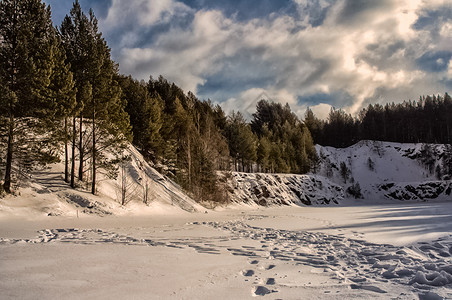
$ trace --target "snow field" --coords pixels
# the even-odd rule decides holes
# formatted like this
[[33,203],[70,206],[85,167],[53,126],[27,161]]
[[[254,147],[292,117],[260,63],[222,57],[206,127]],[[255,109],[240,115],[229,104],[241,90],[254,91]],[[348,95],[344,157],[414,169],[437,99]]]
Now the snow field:
[[[253,174],[233,173],[229,188],[234,204],[208,211],[185,195],[176,184],[153,169],[132,146],[127,152],[133,158],[127,167],[126,178],[132,189],[130,202],[125,206],[118,204],[117,193],[120,180],[100,179],[98,197],[81,190],[71,190],[62,180],[62,164],[57,164],[35,173],[31,181],[14,196],[0,199],[0,287],[2,299],[81,299],[214,299],[244,299],[258,297],[276,299],[452,299],[452,204],[447,193],[448,181],[436,181],[415,158],[422,146],[374,142],[362,142],[347,149],[322,148],[323,155],[334,165],[346,162],[355,181],[360,183],[365,199],[353,199],[345,193],[346,185],[335,167],[330,178],[325,175],[325,158],[321,163],[319,173],[315,175]],[[146,182],[151,191],[148,205],[141,202]],[[419,202],[419,196],[428,194],[435,195],[433,202]],[[389,195],[395,191],[404,195],[401,199],[418,201],[401,201]],[[374,171],[367,168],[368,157],[375,163]]]
[[[361,228],[354,227],[356,221],[363,221],[358,212],[367,214],[366,221],[383,216],[373,207],[355,207],[302,208],[292,207],[241,211],[227,210],[205,214],[181,214],[168,217],[162,215],[153,217],[87,217],[70,219],[57,217],[50,223],[45,219],[30,221],[20,225],[18,220],[11,220],[0,231],[1,268],[0,287],[11,298],[32,298],[38,294],[44,297],[87,298],[132,297],[136,299],[210,299],[214,297],[220,299],[264,297],[271,299],[360,299],[387,298],[408,299],[440,297],[451,298],[452,254],[452,237],[450,233],[429,241],[419,241],[397,246],[391,245],[394,235],[378,236],[379,243],[368,241],[377,238],[371,235],[372,231],[386,231],[385,226],[367,223]],[[394,209],[400,219],[402,230],[397,235],[402,238],[411,232],[404,224],[404,211]],[[33,235],[31,228],[47,225],[51,225]],[[443,212],[451,213],[451,206],[444,205]],[[426,212],[433,209],[424,203]],[[436,233],[434,226],[427,235]],[[339,213],[348,208],[350,213]],[[319,209],[325,210],[322,214],[318,214]],[[355,221],[349,218],[355,214]]]

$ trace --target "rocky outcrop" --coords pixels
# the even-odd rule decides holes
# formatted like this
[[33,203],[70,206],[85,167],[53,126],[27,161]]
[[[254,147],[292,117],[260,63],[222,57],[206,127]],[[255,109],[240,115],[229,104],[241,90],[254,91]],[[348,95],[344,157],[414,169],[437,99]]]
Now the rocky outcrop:
[[329,181],[325,178],[320,176],[306,175],[281,174],[245,173],[233,172],[230,177],[226,182],[229,195],[233,202],[252,204],[257,204],[262,206],[279,205],[290,205],[294,204],[303,205],[320,205],[337,204],[344,199],[344,191],[342,187]]

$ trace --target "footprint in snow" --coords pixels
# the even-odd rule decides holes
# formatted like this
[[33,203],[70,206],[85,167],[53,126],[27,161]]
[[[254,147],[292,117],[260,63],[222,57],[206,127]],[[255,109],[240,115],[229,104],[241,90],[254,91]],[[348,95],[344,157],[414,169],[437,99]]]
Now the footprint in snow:
[[270,270],[276,267],[276,265],[270,264],[272,265],[268,265],[266,268],[266,270]]
[[271,293],[277,292],[277,290],[271,290],[264,286],[258,286],[254,288],[253,295],[256,296],[264,296]]
[[266,284],[269,285],[275,285],[275,279],[273,278],[269,278],[266,280]]
[[378,287],[369,285],[362,285],[352,284],[350,285],[351,289],[360,289],[374,292],[379,293],[387,293],[387,292],[383,290]]

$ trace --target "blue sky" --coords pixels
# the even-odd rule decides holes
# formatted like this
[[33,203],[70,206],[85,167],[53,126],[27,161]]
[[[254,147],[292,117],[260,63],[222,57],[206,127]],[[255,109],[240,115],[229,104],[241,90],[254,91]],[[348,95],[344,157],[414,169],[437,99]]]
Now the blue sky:
[[[325,117],[332,106],[354,113],[370,103],[398,102],[417,98],[421,95],[452,92],[452,0],[311,0],[236,0],[228,1],[206,0],[80,0],[82,7],[87,11],[91,6],[99,20],[100,29],[112,50],[113,58],[119,63],[121,72],[142,80],[161,75],[181,86],[185,91],[193,91],[199,98],[221,103],[226,111],[239,110],[247,114],[252,113],[256,102],[262,97],[290,105],[295,112],[301,116],[309,105],[319,117]],[[59,25],[72,6],[72,0],[45,0],[52,8],[54,24]]]

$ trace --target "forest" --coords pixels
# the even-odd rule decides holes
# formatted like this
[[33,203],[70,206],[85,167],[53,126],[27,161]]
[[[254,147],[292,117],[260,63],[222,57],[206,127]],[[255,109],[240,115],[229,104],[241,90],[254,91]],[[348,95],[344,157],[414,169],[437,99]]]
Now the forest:
[[54,162],[64,157],[65,169],[64,179],[71,187],[87,189],[95,194],[99,172],[113,177],[118,174],[117,163],[128,159],[121,154],[130,140],[155,167],[175,180],[199,201],[224,201],[225,194],[218,183],[217,170],[263,171],[274,172],[307,172],[316,153],[307,127],[285,105],[261,101],[250,125],[238,111],[227,116],[219,105],[213,105],[211,101],[201,101],[191,92],[186,93],[175,84],[169,82],[161,76],[155,81],[151,76],[147,83],[119,73],[118,66],[111,57],[111,51],[99,30],[97,20],[92,9],[86,15],[77,0],[59,27],[53,27],[50,8],[39,0],[0,1],[0,35],[2,39],[0,51],[0,172],[3,190],[8,193],[14,192],[14,184],[22,177],[26,177],[35,166]]
[[332,109],[329,114],[327,120],[319,120],[309,108],[306,112],[304,122],[309,129],[316,144],[337,147],[348,147],[361,140],[372,140],[405,143],[425,143],[452,144],[452,97],[446,92],[444,95],[421,96],[418,101],[405,101],[401,103],[375,104],[370,104],[359,112],[356,118],[342,110]]
[[417,102],[405,102],[401,104],[370,105],[355,117],[340,110],[332,109],[327,120],[320,120],[308,109],[303,121],[286,105],[260,99],[250,121],[239,112],[225,113],[221,106],[209,100],[200,100],[191,92],[186,93],[180,87],[161,76],[156,79],[150,76],[148,81],[138,80],[129,75],[120,74],[118,64],[111,58],[111,50],[99,30],[97,18],[91,9],[87,15],[77,0],[73,3],[73,7],[59,26],[53,26],[50,8],[39,0],[5,0],[0,2],[0,162],[1,190],[13,194],[16,181],[27,176],[33,168],[63,159],[65,164],[64,180],[73,188],[89,190],[95,195],[99,173],[115,178],[118,174],[117,163],[127,160],[122,151],[129,141],[161,172],[173,179],[198,201],[227,202],[227,194],[223,189],[217,171],[292,173],[303,174],[316,169],[318,159],[314,143],[338,147],[346,147],[362,139],[402,142],[450,143],[452,101],[449,95],[423,97]]

